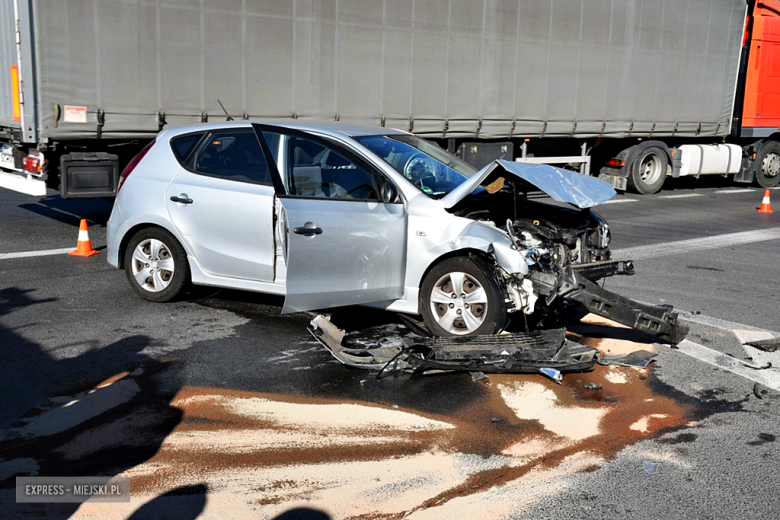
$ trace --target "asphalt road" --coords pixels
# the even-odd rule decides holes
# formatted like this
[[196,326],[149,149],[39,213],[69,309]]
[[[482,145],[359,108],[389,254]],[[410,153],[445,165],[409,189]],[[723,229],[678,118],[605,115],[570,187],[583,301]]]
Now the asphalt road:
[[[597,210],[611,223],[614,250],[635,256],[637,275],[610,279],[606,287],[638,300],[669,303],[684,311],[691,327],[690,342],[677,349],[654,345],[650,338],[594,325],[579,331],[604,349],[639,345],[657,351],[658,361],[648,370],[598,368],[589,374],[565,376],[561,387],[538,376],[495,376],[475,383],[468,375],[396,376],[377,382],[370,373],[341,367],[307,334],[307,314],[280,315],[281,298],[202,288],[173,304],[152,304],[136,298],[122,273],[107,266],[104,254],[84,259],[64,255],[24,256],[17,254],[74,247],[80,217],[89,219],[92,244],[102,250],[110,203],[104,200],[66,201],[55,195],[41,200],[0,189],[0,396],[0,517],[111,517],[276,517],[296,509],[309,518],[379,517],[386,518],[626,518],[775,518],[780,505],[776,487],[780,457],[780,371],[745,368],[744,363],[780,365],[780,353],[766,354],[741,345],[738,335],[780,331],[780,233],[780,206],[772,216],[755,213],[763,191],[714,180],[678,183],[654,196],[622,195]],[[134,483],[132,504],[92,505],[15,505],[12,478],[19,475],[130,475]],[[387,314],[358,307],[334,311],[333,322],[350,330],[393,322]],[[605,387],[598,395],[582,391],[583,383],[593,381]]]

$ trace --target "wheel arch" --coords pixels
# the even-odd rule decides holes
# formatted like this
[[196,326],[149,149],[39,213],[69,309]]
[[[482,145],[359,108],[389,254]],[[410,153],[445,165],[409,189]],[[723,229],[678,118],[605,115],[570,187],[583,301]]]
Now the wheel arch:
[[130,227],[122,237],[118,250],[118,261],[119,269],[125,269],[125,263],[124,259],[127,246],[131,239],[140,231],[146,229],[160,229],[169,233],[184,247],[186,253],[186,247],[173,230],[157,223],[147,222],[142,222]]
[[430,271],[438,265],[451,258],[460,257],[476,257],[485,262],[496,262],[489,253],[488,253],[479,249],[471,248],[465,248],[444,253],[431,262],[423,273],[418,283],[418,289],[422,289],[423,284]]

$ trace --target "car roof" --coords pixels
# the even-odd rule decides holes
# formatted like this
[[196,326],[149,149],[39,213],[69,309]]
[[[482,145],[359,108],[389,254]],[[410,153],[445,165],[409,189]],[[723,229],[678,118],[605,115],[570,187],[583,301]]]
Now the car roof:
[[165,133],[170,137],[181,134],[203,130],[211,130],[232,127],[246,127],[253,123],[275,126],[293,130],[306,131],[340,137],[356,137],[370,135],[405,135],[409,133],[396,129],[348,122],[313,119],[264,119],[260,120],[248,120],[226,121],[179,126],[166,129]]

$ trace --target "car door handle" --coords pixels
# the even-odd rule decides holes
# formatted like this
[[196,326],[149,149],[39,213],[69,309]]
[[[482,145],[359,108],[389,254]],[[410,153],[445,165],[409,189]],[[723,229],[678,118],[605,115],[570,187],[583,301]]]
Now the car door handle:
[[171,201],[183,204],[192,204],[193,202],[194,201],[185,194],[180,194],[179,196],[174,196],[170,197]]
[[308,236],[318,235],[323,233],[322,228],[318,227],[312,223],[307,223],[302,227],[298,227],[294,228],[294,233],[301,235]]

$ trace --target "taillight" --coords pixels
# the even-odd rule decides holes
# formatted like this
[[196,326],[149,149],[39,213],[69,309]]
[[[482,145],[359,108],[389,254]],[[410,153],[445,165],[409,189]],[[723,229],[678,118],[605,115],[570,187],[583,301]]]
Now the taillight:
[[36,173],[36,174],[41,172],[41,163],[39,157],[27,156],[24,160],[24,170],[31,173]]
[[118,184],[117,189],[117,194],[119,191],[128,177],[148,152],[156,141],[152,141],[145,147],[129,162],[120,175]]
[[625,166],[625,161],[616,158],[612,158],[606,162],[606,166],[621,168]]

